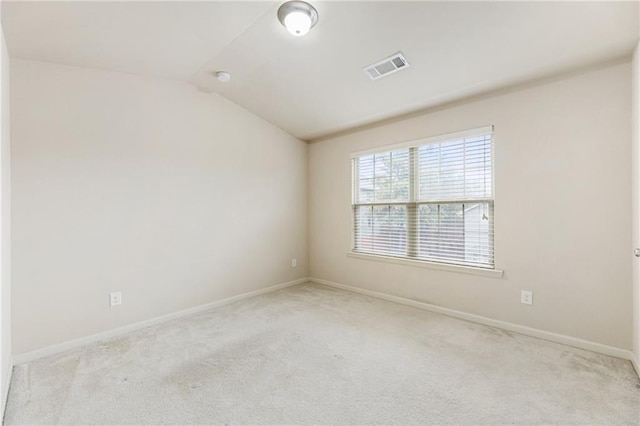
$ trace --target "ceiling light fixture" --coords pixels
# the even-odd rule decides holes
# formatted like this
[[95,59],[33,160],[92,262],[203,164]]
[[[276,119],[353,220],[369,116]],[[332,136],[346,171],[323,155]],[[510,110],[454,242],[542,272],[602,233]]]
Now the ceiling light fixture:
[[279,20],[286,29],[294,36],[303,36],[308,33],[310,29],[314,27],[318,21],[318,14],[316,9],[310,4],[306,2],[298,0],[293,0],[282,4],[278,10],[277,15]]
[[227,83],[231,80],[231,76],[229,73],[221,71],[215,73],[215,76],[219,82]]

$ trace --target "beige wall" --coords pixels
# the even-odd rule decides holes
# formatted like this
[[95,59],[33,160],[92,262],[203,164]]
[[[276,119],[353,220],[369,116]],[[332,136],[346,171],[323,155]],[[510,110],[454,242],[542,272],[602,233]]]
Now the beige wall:
[[[630,119],[631,66],[628,62],[392,122],[313,143],[309,146],[310,212],[310,273],[312,277],[422,301],[457,310],[626,349],[632,346],[631,260],[629,250],[631,244]],[[350,258],[345,254],[350,248],[350,152],[491,124],[495,126],[495,235],[496,267],[505,271],[502,279]],[[521,289],[533,290],[534,305],[520,304]]]
[[8,394],[10,373],[12,366],[12,347],[11,343],[12,335],[11,310],[11,179],[10,156],[10,62],[3,32],[0,27],[0,47],[1,51],[0,86],[1,97],[0,112],[0,229],[0,288],[0,351],[1,368],[0,386],[2,402],[3,408]]
[[[632,249],[636,248],[640,248],[640,42],[634,50],[632,68],[632,100],[632,184],[633,188],[632,195],[632,225],[633,229],[632,236]],[[633,275],[633,348],[636,364],[640,361],[640,259],[634,258],[632,271]]]
[[[13,212],[13,308],[14,354],[18,354],[228,297],[307,276],[307,145],[218,95],[203,94],[187,84],[121,74],[13,59],[11,65]],[[123,306],[108,308],[108,292],[123,291]],[[298,268],[291,268],[292,257],[298,258]]]

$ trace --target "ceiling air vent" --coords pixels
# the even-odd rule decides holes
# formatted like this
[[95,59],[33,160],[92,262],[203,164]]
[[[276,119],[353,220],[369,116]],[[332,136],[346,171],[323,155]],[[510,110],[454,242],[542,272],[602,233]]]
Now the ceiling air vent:
[[373,80],[375,80],[401,70],[409,67],[409,64],[401,52],[399,52],[391,56],[364,68],[364,72]]

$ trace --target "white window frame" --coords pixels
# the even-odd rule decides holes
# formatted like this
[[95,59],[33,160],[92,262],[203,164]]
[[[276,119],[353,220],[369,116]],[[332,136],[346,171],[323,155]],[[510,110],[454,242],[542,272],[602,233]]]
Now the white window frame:
[[[374,203],[358,203],[356,196],[359,187],[359,183],[353,160],[360,157],[408,148],[410,152],[410,174],[410,195],[408,202],[385,202],[379,204],[390,205],[396,204],[407,206],[407,225],[416,220],[415,214],[410,214],[409,209],[415,209],[422,204],[429,204],[429,202],[416,200],[415,192],[418,187],[418,173],[416,173],[417,149],[422,146],[435,143],[459,139],[464,139],[492,134],[491,163],[491,198],[464,200],[451,200],[456,204],[472,203],[476,204],[485,203],[489,204],[492,216],[495,212],[495,139],[493,133],[493,125],[477,128],[404,142],[351,153],[352,190],[351,207],[351,247],[347,253],[348,257],[414,266],[496,277],[500,277],[504,274],[502,270],[496,269],[494,224],[492,219],[491,245],[493,250],[493,265],[470,265],[415,257],[410,254],[415,251],[410,242],[413,236],[407,235],[408,241],[407,256],[399,256],[356,251],[356,222],[355,213],[358,206],[376,204]],[[438,204],[446,204],[447,200],[439,200],[432,202]]]

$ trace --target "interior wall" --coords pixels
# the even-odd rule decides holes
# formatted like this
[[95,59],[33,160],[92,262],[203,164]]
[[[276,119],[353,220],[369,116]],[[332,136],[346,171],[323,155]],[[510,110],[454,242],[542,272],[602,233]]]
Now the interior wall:
[[[629,253],[631,242],[630,123],[631,117],[631,64],[624,62],[510,91],[313,142],[309,148],[310,199],[310,273],[312,277],[420,301],[456,310],[630,350],[632,345],[631,259]],[[347,257],[351,242],[351,184],[350,153],[405,141],[478,127],[495,125],[495,259],[497,268],[505,271],[501,279]],[[520,304],[520,290],[533,290],[533,306]]]
[[10,139],[10,61],[3,31],[0,26],[0,46],[1,52],[0,63],[0,146],[0,284],[0,349],[1,371],[0,384],[2,403],[3,408],[8,394],[12,362],[12,343],[11,298],[11,188]]
[[[18,354],[307,276],[307,144],[299,140],[218,95],[204,93],[187,84],[124,74],[13,59],[11,65],[13,208],[13,297],[14,354]],[[122,291],[123,305],[109,308],[109,292]],[[297,258],[297,268],[291,268],[291,258]]]
[[[640,42],[634,50],[632,66],[632,179],[632,249],[640,248]],[[632,270],[633,282],[633,351],[635,359],[635,365],[638,369],[640,358],[640,258],[634,258]],[[640,370],[636,371],[640,376]]]

